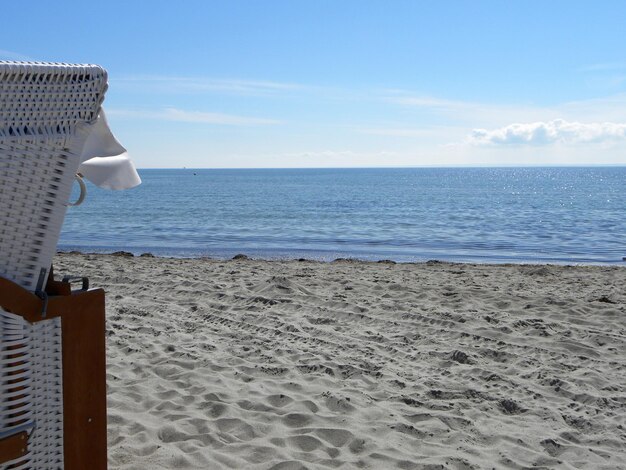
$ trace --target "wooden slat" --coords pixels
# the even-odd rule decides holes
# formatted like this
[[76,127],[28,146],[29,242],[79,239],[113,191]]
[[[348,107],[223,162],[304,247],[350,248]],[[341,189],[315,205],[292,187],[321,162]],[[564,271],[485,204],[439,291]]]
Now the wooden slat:
[[0,464],[24,456],[27,452],[27,442],[28,436],[25,431],[0,440]]
[[0,306],[6,311],[22,316],[28,321],[32,322],[34,318],[40,318],[43,304],[41,300],[29,291],[25,289],[13,282],[0,276]]
[[64,470],[105,470],[107,466],[107,423],[106,400],[105,314],[104,292],[101,288],[80,293],[50,298],[48,309],[52,312],[61,312],[62,330],[64,423]]
[[71,287],[70,283],[58,281],[54,281],[54,268],[55,267],[51,266],[49,273],[45,290],[49,295],[71,295]]

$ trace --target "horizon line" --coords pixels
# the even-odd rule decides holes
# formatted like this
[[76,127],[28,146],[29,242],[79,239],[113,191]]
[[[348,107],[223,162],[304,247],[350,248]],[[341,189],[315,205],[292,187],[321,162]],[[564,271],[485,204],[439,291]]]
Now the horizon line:
[[621,168],[626,168],[626,163],[621,164],[549,164],[545,165],[539,164],[512,164],[482,165],[478,164],[456,165],[426,165],[404,166],[348,166],[326,167],[146,167],[140,167],[136,169],[144,171],[147,170],[306,170],[337,169],[438,169],[471,168],[600,168],[604,167]]

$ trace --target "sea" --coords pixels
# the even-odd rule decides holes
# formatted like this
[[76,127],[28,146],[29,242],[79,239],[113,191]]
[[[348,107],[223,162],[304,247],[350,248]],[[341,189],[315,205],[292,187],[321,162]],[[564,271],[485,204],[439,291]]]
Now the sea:
[[626,167],[536,167],[528,168],[388,168],[366,169],[148,169],[139,171],[143,184],[128,191],[107,191],[88,184],[88,196],[82,206],[69,207],[58,246],[62,251],[151,253],[158,256],[229,258],[237,254],[266,259],[309,259],[327,261],[342,258],[404,262],[440,261],[495,263],[626,264]]

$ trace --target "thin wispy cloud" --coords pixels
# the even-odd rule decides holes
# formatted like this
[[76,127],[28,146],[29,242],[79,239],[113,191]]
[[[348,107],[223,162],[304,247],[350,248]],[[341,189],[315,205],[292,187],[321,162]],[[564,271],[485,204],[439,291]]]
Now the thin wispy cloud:
[[110,79],[118,87],[124,87],[145,92],[191,93],[214,93],[212,92],[247,95],[265,95],[303,89],[302,85],[287,83],[257,80],[225,79],[219,79],[195,77],[186,77],[138,75]]
[[405,106],[428,108],[453,110],[456,109],[463,109],[477,106],[476,103],[443,99],[425,96],[398,95],[400,96],[388,96],[387,99],[389,102]]
[[412,109],[426,116],[437,116],[456,126],[463,125],[472,128],[480,127],[489,128],[499,128],[514,122],[548,122],[562,119],[566,121],[617,122],[626,122],[626,94],[620,93],[596,99],[573,101],[547,106],[527,104],[504,103],[498,104],[442,99],[424,96],[415,96],[407,92],[397,91],[391,94],[383,95],[383,99],[387,102]]
[[390,127],[388,128],[382,127],[380,128],[369,128],[357,129],[361,133],[371,135],[387,136],[400,137],[422,137],[431,134],[431,131],[427,129],[417,128],[400,128]]
[[599,63],[586,66],[579,69],[585,79],[585,81],[590,87],[598,89],[617,90],[622,90],[626,80],[626,62],[609,62],[605,63]]
[[587,66],[582,67],[580,70],[584,72],[601,72],[626,71],[626,62],[609,62],[605,63],[592,64]]
[[137,119],[145,119],[176,122],[196,123],[214,125],[239,126],[274,125],[282,122],[272,119],[235,115],[231,114],[185,110],[174,108],[164,108],[157,110],[144,110],[110,109],[106,111],[108,115]]
[[620,141],[626,141],[626,124],[609,122],[593,123],[570,122],[560,119],[547,122],[516,123],[495,129],[474,129],[468,137],[467,142],[472,145],[515,146],[543,146],[557,144],[579,144],[600,143]]
[[468,129],[461,127],[441,126],[408,127],[392,126],[387,127],[371,127],[355,128],[355,132],[373,136],[394,137],[425,140],[440,139],[448,138],[452,135],[464,135]]
[[472,126],[496,126],[502,122],[523,121],[532,121],[546,119],[555,119],[561,115],[557,109],[521,104],[497,104],[445,99],[429,96],[415,95],[408,91],[396,91],[381,97],[388,103],[408,108],[427,116],[436,116],[443,119],[450,124]]
[[621,93],[601,98],[568,102],[560,106],[561,116],[565,119],[570,120],[598,122],[626,122],[626,93]]

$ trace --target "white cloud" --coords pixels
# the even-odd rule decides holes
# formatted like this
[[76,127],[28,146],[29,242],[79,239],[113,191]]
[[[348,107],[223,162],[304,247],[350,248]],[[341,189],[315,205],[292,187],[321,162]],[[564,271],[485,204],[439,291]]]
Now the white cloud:
[[182,110],[175,108],[166,108],[159,110],[141,110],[113,109],[107,110],[107,115],[141,119],[150,119],[174,122],[178,122],[199,123],[217,125],[242,126],[280,124],[279,120],[243,116],[220,113]]
[[481,129],[474,129],[466,141],[473,145],[524,145],[539,146],[559,143],[568,144],[599,143],[622,140],[626,140],[626,124],[609,122],[593,123],[570,122],[560,119],[546,122],[517,123],[491,130]]

